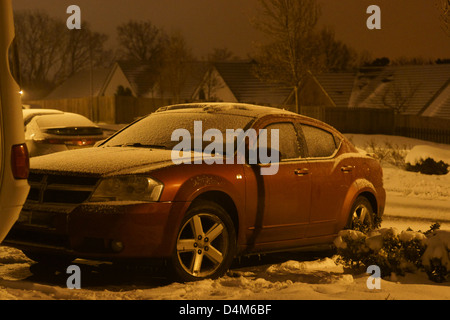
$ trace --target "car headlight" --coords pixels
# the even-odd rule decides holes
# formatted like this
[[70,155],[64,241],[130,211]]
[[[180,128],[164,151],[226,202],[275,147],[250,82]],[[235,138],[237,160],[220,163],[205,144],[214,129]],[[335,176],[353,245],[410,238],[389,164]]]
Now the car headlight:
[[160,182],[148,177],[140,176],[123,176],[119,177],[107,178],[102,180],[94,192],[90,200],[92,202],[119,201],[146,201],[153,202],[158,201],[163,189],[163,184]]

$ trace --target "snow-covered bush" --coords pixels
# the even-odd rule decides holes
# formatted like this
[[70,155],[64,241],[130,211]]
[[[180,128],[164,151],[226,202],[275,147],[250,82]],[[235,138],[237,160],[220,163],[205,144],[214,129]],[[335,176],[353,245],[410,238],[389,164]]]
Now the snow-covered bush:
[[422,257],[421,261],[430,279],[437,282],[444,282],[450,275],[450,231],[436,230],[427,238],[426,243],[426,249]]
[[437,161],[429,157],[424,160],[422,159],[415,164],[413,165],[409,163],[406,164],[406,170],[409,171],[415,172],[419,172],[423,174],[434,175],[445,175],[449,172],[448,167],[449,169],[449,164],[446,163],[441,160]]
[[362,232],[351,230],[342,230],[338,235],[334,242],[339,256],[339,261],[346,267],[357,270],[366,268],[371,265],[376,265],[380,267],[382,277],[390,276],[393,272],[398,275],[403,275],[407,272],[414,272],[420,269],[424,269],[432,280],[440,282],[445,281],[446,277],[450,274],[450,261],[449,257],[450,239],[450,232],[437,230],[438,226],[434,225],[430,230],[424,233],[409,230],[400,232],[395,228],[385,228],[372,231],[366,234]]
[[407,152],[408,147],[405,145],[400,147],[398,144],[394,144],[389,141],[385,141],[383,146],[379,144],[373,140],[370,140],[366,145],[364,149],[370,154],[374,154],[377,159],[401,168],[404,168],[405,164],[405,159]]
[[447,147],[438,147],[426,145],[417,145],[410,150],[405,159],[406,169],[409,171],[419,172],[425,174],[431,174],[444,175],[449,172],[450,156],[450,149]]

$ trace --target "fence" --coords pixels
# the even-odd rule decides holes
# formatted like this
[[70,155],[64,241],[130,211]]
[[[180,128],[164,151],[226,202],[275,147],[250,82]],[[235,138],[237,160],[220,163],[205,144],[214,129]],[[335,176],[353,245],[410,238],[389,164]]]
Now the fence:
[[[393,110],[387,109],[355,108],[322,107],[316,106],[301,106],[301,114],[321,120],[331,125],[343,133],[399,135],[441,143],[450,144],[450,120],[410,115],[396,115]],[[95,121],[114,124],[127,124],[139,117],[154,112],[160,107],[169,104],[166,100],[128,97],[95,97],[89,98],[54,100],[27,101],[27,103],[39,105],[43,108],[55,109],[82,114]]]
[[137,118],[151,113],[155,111],[161,107],[167,105],[167,101],[160,99],[148,99],[144,98],[124,97],[115,97],[115,109],[116,123],[120,123],[122,124],[129,123],[133,121]]
[[167,102],[161,99],[154,99],[127,97],[118,97],[100,97],[50,100],[27,101],[23,103],[39,106],[46,109],[54,109],[81,114],[96,122],[100,122],[114,124],[126,124],[132,122],[137,118],[153,112],[162,106],[167,105]]
[[440,143],[450,144],[450,120],[430,117],[424,117],[409,115],[395,115],[395,129],[393,134]]
[[438,118],[396,114],[393,110],[388,109],[358,108],[317,107],[301,107],[301,114],[321,120],[331,125],[340,131],[345,133],[364,134],[374,134],[397,135],[414,138],[441,143],[450,144],[450,120]]

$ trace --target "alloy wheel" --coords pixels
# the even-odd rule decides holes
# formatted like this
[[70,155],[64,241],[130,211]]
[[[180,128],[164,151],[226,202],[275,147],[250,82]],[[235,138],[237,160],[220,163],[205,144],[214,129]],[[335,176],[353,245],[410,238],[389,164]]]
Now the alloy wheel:
[[366,232],[372,230],[374,227],[374,216],[372,207],[369,201],[363,197],[359,197],[355,203],[352,209],[351,220],[351,228],[359,231]]
[[200,278],[205,278],[213,275],[223,264],[229,251],[230,245],[230,235],[226,223],[216,215],[212,213],[197,213],[186,221],[180,230],[177,240],[176,248],[178,263],[187,274],[193,277]]

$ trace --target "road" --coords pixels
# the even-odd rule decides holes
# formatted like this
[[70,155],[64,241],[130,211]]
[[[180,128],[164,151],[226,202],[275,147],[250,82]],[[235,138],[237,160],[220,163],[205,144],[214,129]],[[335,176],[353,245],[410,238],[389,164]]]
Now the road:
[[388,192],[387,197],[385,212],[383,220],[382,227],[396,227],[399,229],[404,230],[409,227],[414,230],[428,230],[431,224],[438,222],[441,224],[441,229],[450,229],[450,201],[435,199],[425,199],[410,197],[406,197],[393,193]]

